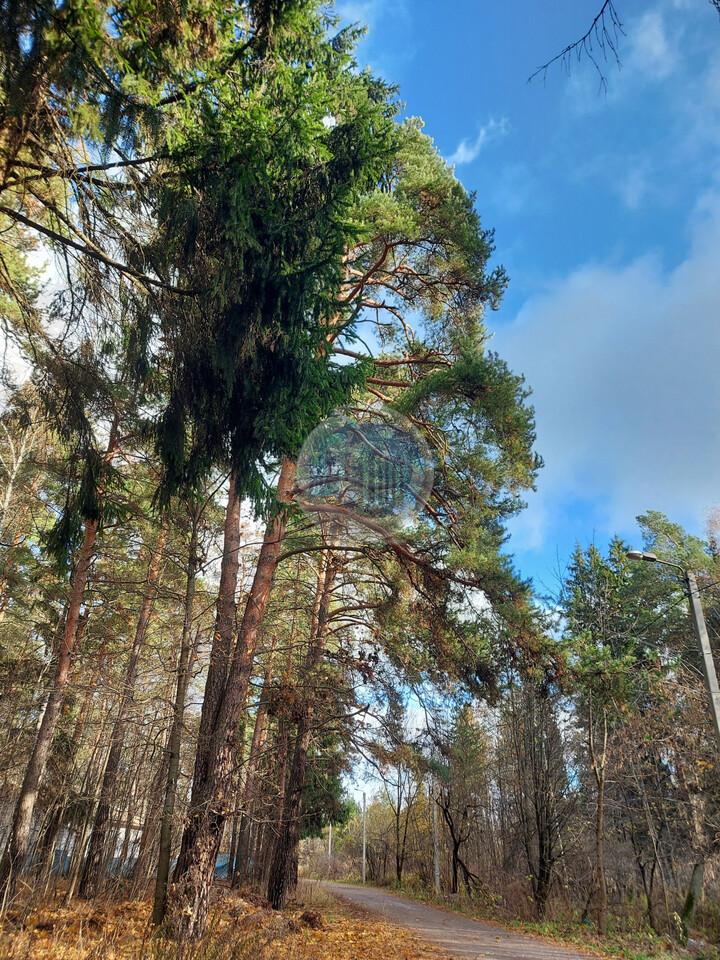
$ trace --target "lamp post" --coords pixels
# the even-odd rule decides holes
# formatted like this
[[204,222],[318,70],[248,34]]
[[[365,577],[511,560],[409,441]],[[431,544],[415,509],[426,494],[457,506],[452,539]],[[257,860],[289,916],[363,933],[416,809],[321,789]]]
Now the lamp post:
[[630,559],[658,563],[675,568],[681,572],[690,603],[690,607],[693,624],[700,651],[706,688],[709,696],[716,736],[720,747],[720,691],[702,607],[697,583],[694,573],[678,563],[659,559],[655,554],[643,551],[631,550],[625,554]]

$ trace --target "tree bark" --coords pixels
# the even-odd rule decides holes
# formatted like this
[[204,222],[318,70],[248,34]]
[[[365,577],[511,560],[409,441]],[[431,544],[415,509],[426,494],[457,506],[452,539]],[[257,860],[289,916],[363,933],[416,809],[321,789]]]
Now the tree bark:
[[[132,872],[134,894],[146,889],[155,870],[153,861],[158,839],[169,767],[169,741],[172,723],[171,717],[160,750],[160,756],[157,762],[155,777],[143,799],[142,821],[143,825],[138,846],[138,852]],[[172,691],[168,691],[167,701],[169,701]]]
[[83,541],[73,578],[70,602],[67,614],[52,687],[38,731],[15,808],[11,830],[0,865],[0,891],[3,901],[13,896],[16,883],[26,855],[34,809],[70,676],[72,652],[74,646],[84,591],[86,586],[98,529],[98,520],[85,520]]
[[451,892],[456,895],[459,891],[459,872],[462,867],[467,890],[471,893],[471,878],[478,879],[469,870],[460,855],[461,848],[470,836],[470,830],[469,825],[464,833],[463,829],[466,818],[466,810],[462,813],[459,829],[456,824],[450,808],[450,802],[449,798],[445,800],[438,800],[442,813],[450,834],[452,849],[452,885]]
[[34,496],[40,481],[40,473],[34,479],[29,489],[28,496],[23,505],[19,516],[15,521],[17,528],[4,560],[4,571],[0,578],[0,626],[4,621],[12,594],[12,590],[7,572],[14,564],[15,556],[18,548],[23,541],[25,532],[24,527],[30,508],[30,498]]
[[[193,797],[201,784],[207,783],[213,731],[217,725],[230,663],[237,601],[236,597],[239,567],[240,533],[240,501],[236,493],[236,479],[233,473],[230,478],[224,529],[223,552],[214,632],[197,741],[193,777]],[[188,822],[183,833],[181,847],[175,871],[175,880],[186,871],[187,859],[194,837],[193,824]]]
[[[213,680],[212,695],[208,700],[207,686],[201,719],[201,729],[205,737],[195,768],[190,809],[184,831],[181,852],[169,905],[168,928],[178,941],[195,941],[204,935],[208,921],[210,888],[214,878],[215,866],[231,795],[238,722],[245,702],[261,628],[287,524],[285,517],[281,513],[267,526],[253,582],[246,604],[234,657],[230,658],[230,636],[227,640],[229,667]],[[278,486],[278,497],[281,503],[290,501],[295,474],[295,464],[286,459],[283,463]],[[219,645],[224,648],[224,638]]]
[[[38,846],[38,865],[41,881],[46,887],[53,869],[57,837],[66,816],[69,796],[68,789],[72,774],[76,767],[78,747],[81,741],[92,701],[94,697],[105,661],[108,638],[105,636],[97,655],[97,663],[76,721],[71,741],[72,749],[72,761],[65,777],[65,786],[59,791],[52,808],[51,813]],[[78,641],[82,632],[82,624],[78,629]],[[83,621],[88,622],[85,615]]]
[[102,886],[102,871],[106,848],[106,836],[120,765],[125,728],[133,700],[139,664],[156,594],[156,589],[165,542],[166,532],[162,528],[150,561],[140,613],[130,653],[122,695],[112,734],[110,750],[103,777],[101,789],[79,887],[78,894],[82,899],[90,899],[96,896]]
[[[274,778],[276,789],[272,820],[275,825],[281,824],[283,820],[287,791],[287,770],[288,766],[290,713],[287,703],[281,703],[280,709],[276,768]],[[253,859],[253,869],[248,871],[248,876],[252,879],[256,879],[262,884],[266,884],[269,863],[277,836],[277,830],[262,821],[251,840],[248,850],[248,860]],[[296,624],[297,606],[294,605],[285,665],[285,677],[290,678],[293,668],[293,660],[296,636]],[[296,571],[296,579],[299,575],[299,559]],[[259,863],[264,866],[259,872],[256,868]],[[266,849],[270,849],[270,854],[266,855]]]
[[277,643],[277,636],[273,635],[260,697],[257,708],[254,730],[248,760],[245,782],[240,805],[241,817],[236,850],[229,866],[229,877],[233,883],[242,879],[245,873],[247,857],[250,826],[257,790],[257,773],[258,763],[265,741],[269,688],[273,678],[273,668],[274,656]]
[[607,888],[604,857],[604,805],[606,774],[608,731],[607,713],[603,709],[603,744],[599,756],[596,748],[593,724],[594,720],[592,711],[590,712],[589,733],[590,754],[597,787],[597,804],[595,834],[595,850],[596,888],[598,899],[598,906],[597,919],[599,933],[604,936],[607,931]]
[[[82,789],[78,798],[80,802],[70,830],[73,838],[70,860],[67,872],[68,883],[63,900],[63,905],[68,906],[74,897],[82,865],[83,856],[91,824],[93,808],[100,790],[106,753],[101,745],[105,742],[106,729],[111,728],[108,715],[109,711],[107,703],[103,703],[101,710],[101,714],[88,766],[83,779]],[[82,809],[83,802],[86,807]]]
[[[76,641],[83,597],[93,557],[99,523],[98,519],[85,519],[83,540],[71,582],[70,598],[51,691],[46,705],[16,804],[10,834],[0,864],[0,906],[4,906],[8,899],[12,897],[26,854],[35,805],[70,676],[73,649]],[[111,426],[104,459],[111,463],[117,449],[119,437],[119,415],[116,414]]]
[[702,895],[704,881],[705,867],[705,860],[700,860],[694,864],[690,882],[683,909],[681,916],[681,925],[683,938],[686,942],[689,937],[695,910]]
[[435,893],[439,895],[441,892],[440,867],[438,821],[437,812],[438,806],[435,797],[434,785],[431,779],[430,798],[430,802],[432,807],[433,827],[433,847],[434,869],[434,885]]
[[279,827],[268,882],[268,897],[274,909],[280,909],[285,905],[292,882],[291,870],[299,836],[300,812],[305,782],[308,750],[311,738],[314,713],[314,702],[309,685],[313,672],[321,660],[324,653],[332,589],[338,565],[329,553],[324,556],[318,584],[314,629],[310,641],[306,662],[306,678],[305,705],[298,722],[294,755],[290,778],[290,792],[286,802],[286,810]]
[[[159,927],[165,915],[172,843],[172,823],[176,801],[183,727],[188,685],[188,677],[192,643],[192,630],[196,577],[198,562],[198,536],[199,512],[192,515],[192,529],[188,554],[184,617],[180,654],[178,660],[177,683],[172,724],[168,746],[169,758],[164,803],[160,829],[160,844],[153,905],[152,924]],[[231,491],[235,485],[231,478]]]

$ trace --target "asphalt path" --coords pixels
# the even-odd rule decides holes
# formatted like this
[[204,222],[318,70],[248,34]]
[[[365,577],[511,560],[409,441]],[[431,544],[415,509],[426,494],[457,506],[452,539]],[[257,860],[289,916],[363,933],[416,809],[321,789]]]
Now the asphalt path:
[[339,898],[382,916],[387,920],[414,931],[428,942],[438,945],[456,958],[477,960],[587,960],[590,955],[511,931],[499,925],[485,923],[401,897],[375,888],[321,881],[317,886]]

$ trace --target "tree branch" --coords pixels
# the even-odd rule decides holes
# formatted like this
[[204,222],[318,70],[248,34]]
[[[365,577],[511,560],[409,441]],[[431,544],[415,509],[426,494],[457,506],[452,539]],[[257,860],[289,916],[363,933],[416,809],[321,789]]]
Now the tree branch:
[[200,291],[176,287],[151,277],[122,262],[113,259],[97,250],[72,240],[10,208],[0,204],[0,214],[4,214],[10,219],[34,230],[65,247],[69,247],[130,277],[143,283],[164,289],[170,292],[187,296],[197,295]]
[[[607,63],[610,53],[619,68],[621,64],[617,50],[619,36],[624,34],[623,25],[612,0],[605,0],[587,32],[578,40],[568,45],[558,54],[535,71],[528,79],[528,84],[541,74],[544,83],[549,68],[559,61],[569,75],[571,62],[574,56],[579,63],[584,55],[592,62],[600,78],[600,90],[607,91],[607,81],[599,62],[601,58]],[[711,0],[711,2],[720,4],[720,0]]]

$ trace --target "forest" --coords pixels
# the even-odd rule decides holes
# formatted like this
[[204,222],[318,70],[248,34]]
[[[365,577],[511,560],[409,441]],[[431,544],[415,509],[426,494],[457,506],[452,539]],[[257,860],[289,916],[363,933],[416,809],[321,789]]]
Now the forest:
[[[315,0],[55,2],[0,2],[0,312],[4,334],[0,448],[0,940],[9,956],[42,956],[25,936],[33,910],[138,901],[146,938],[179,956],[202,956],[220,889],[279,913],[299,901],[302,877],[385,885],[505,922],[565,925],[604,938],[628,930],[656,945],[643,955],[716,956],[720,937],[720,762],[702,669],[682,581],[671,567],[633,562],[627,543],[582,544],[560,565],[553,590],[540,590],[513,565],[506,528],[542,474],[529,387],[491,347],[487,313],[497,308],[509,282],[476,205],[417,118],[404,118],[397,88],[355,62],[361,27],[347,27]],[[398,431],[423,453],[423,489],[393,491],[389,510],[368,509],[317,478],[318,430],[339,412],[345,444]],[[720,516],[710,515],[704,540],[652,508],[638,518],[644,548],[694,571],[714,647],[720,633]],[[352,778],[366,785],[366,812]],[[238,958],[253,937],[239,933]]]

